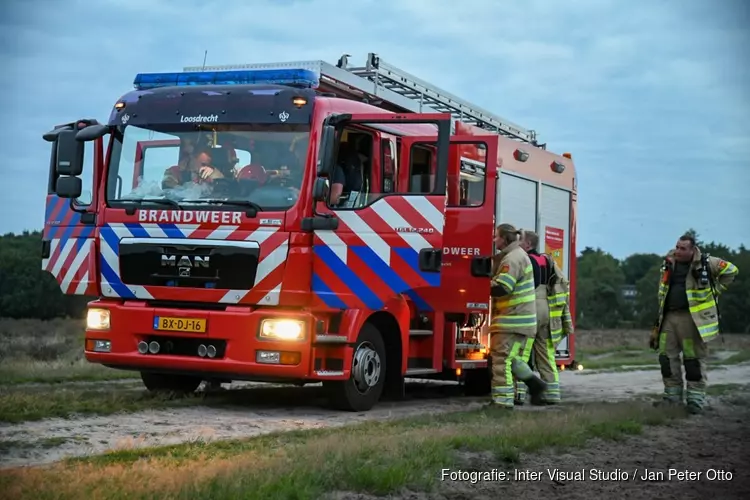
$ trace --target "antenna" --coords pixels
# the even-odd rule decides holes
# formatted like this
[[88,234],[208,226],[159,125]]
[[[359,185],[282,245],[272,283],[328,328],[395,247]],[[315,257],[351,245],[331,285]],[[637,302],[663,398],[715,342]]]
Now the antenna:
[[206,70],[205,69],[207,56],[207,48],[204,52],[204,56],[203,63],[201,70],[202,71]]

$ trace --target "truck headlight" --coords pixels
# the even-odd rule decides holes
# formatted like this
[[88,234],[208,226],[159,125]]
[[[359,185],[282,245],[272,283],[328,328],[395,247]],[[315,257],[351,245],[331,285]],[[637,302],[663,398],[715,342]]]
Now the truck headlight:
[[94,308],[90,308],[87,312],[86,328],[89,330],[95,330],[102,331],[110,329],[110,312],[108,309]]
[[305,324],[303,321],[284,319],[266,319],[261,322],[260,329],[260,336],[264,338],[280,340],[299,340],[305,337]]

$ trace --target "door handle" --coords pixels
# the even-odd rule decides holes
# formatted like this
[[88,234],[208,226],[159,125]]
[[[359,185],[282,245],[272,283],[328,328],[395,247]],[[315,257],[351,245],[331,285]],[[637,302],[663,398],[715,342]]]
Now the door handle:
[[420,271],[425,272],[432,272],[439,273],[442,265],[442,249],[426,248],[421,250],[420,249],[418,262]]
[[491,273],[492,269],[492,257],[474,257],[471,262],[471,275],[474,277],[492,277]]

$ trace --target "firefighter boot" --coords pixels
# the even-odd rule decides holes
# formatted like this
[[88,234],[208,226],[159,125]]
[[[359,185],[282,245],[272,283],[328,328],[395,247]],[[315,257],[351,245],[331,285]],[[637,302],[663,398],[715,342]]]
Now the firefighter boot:
[[528,387],[528,390],[531,404],[535,406],[543,406],[547,404],[544,395],[547,388],[547,384],[542,379],[535,375],[532,376],[532,377],[524,381]]
[[512,369],[513,375],[517,377],[520,381],[524,382],[527,386],[531,404],[535,406],[540,406],[545,405],[545,401],[543,395],[547,388],[547,384],[532,371],[526,363],[519,359],[514,359],[512,365]]

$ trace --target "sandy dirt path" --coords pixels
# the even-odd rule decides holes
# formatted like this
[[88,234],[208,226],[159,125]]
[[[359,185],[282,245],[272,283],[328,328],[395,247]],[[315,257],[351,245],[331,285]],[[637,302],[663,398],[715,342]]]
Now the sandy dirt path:
[[[17,424],[0,424],[0,442],[24,444],[0,446],[0,468],[50,463],[67,457],[94,454],[116,449],[173,444],[201,440],[206,441],[247,437],[282,431],[338,426],[371,420],[382,420],[422,414],[459,411],[480,407],[487,399],[460,397],[457,384],[433,383],[409,384],[406,401],[381,403],[368,413],[336,412],[322,408],[322,395],[319,386],[295,387],[254,386],[237,389],[236,405],[217,408],[197,407],[142,411],[135,413],[34,421]],[[564,399],[569,402],[620,400],[658,393],[661,389],[659,372],[654,369],[613,373],[561,372]],[[717,367],[709,370],[709,384],[746,383],[750,381],[750,363],[726,367]]]

